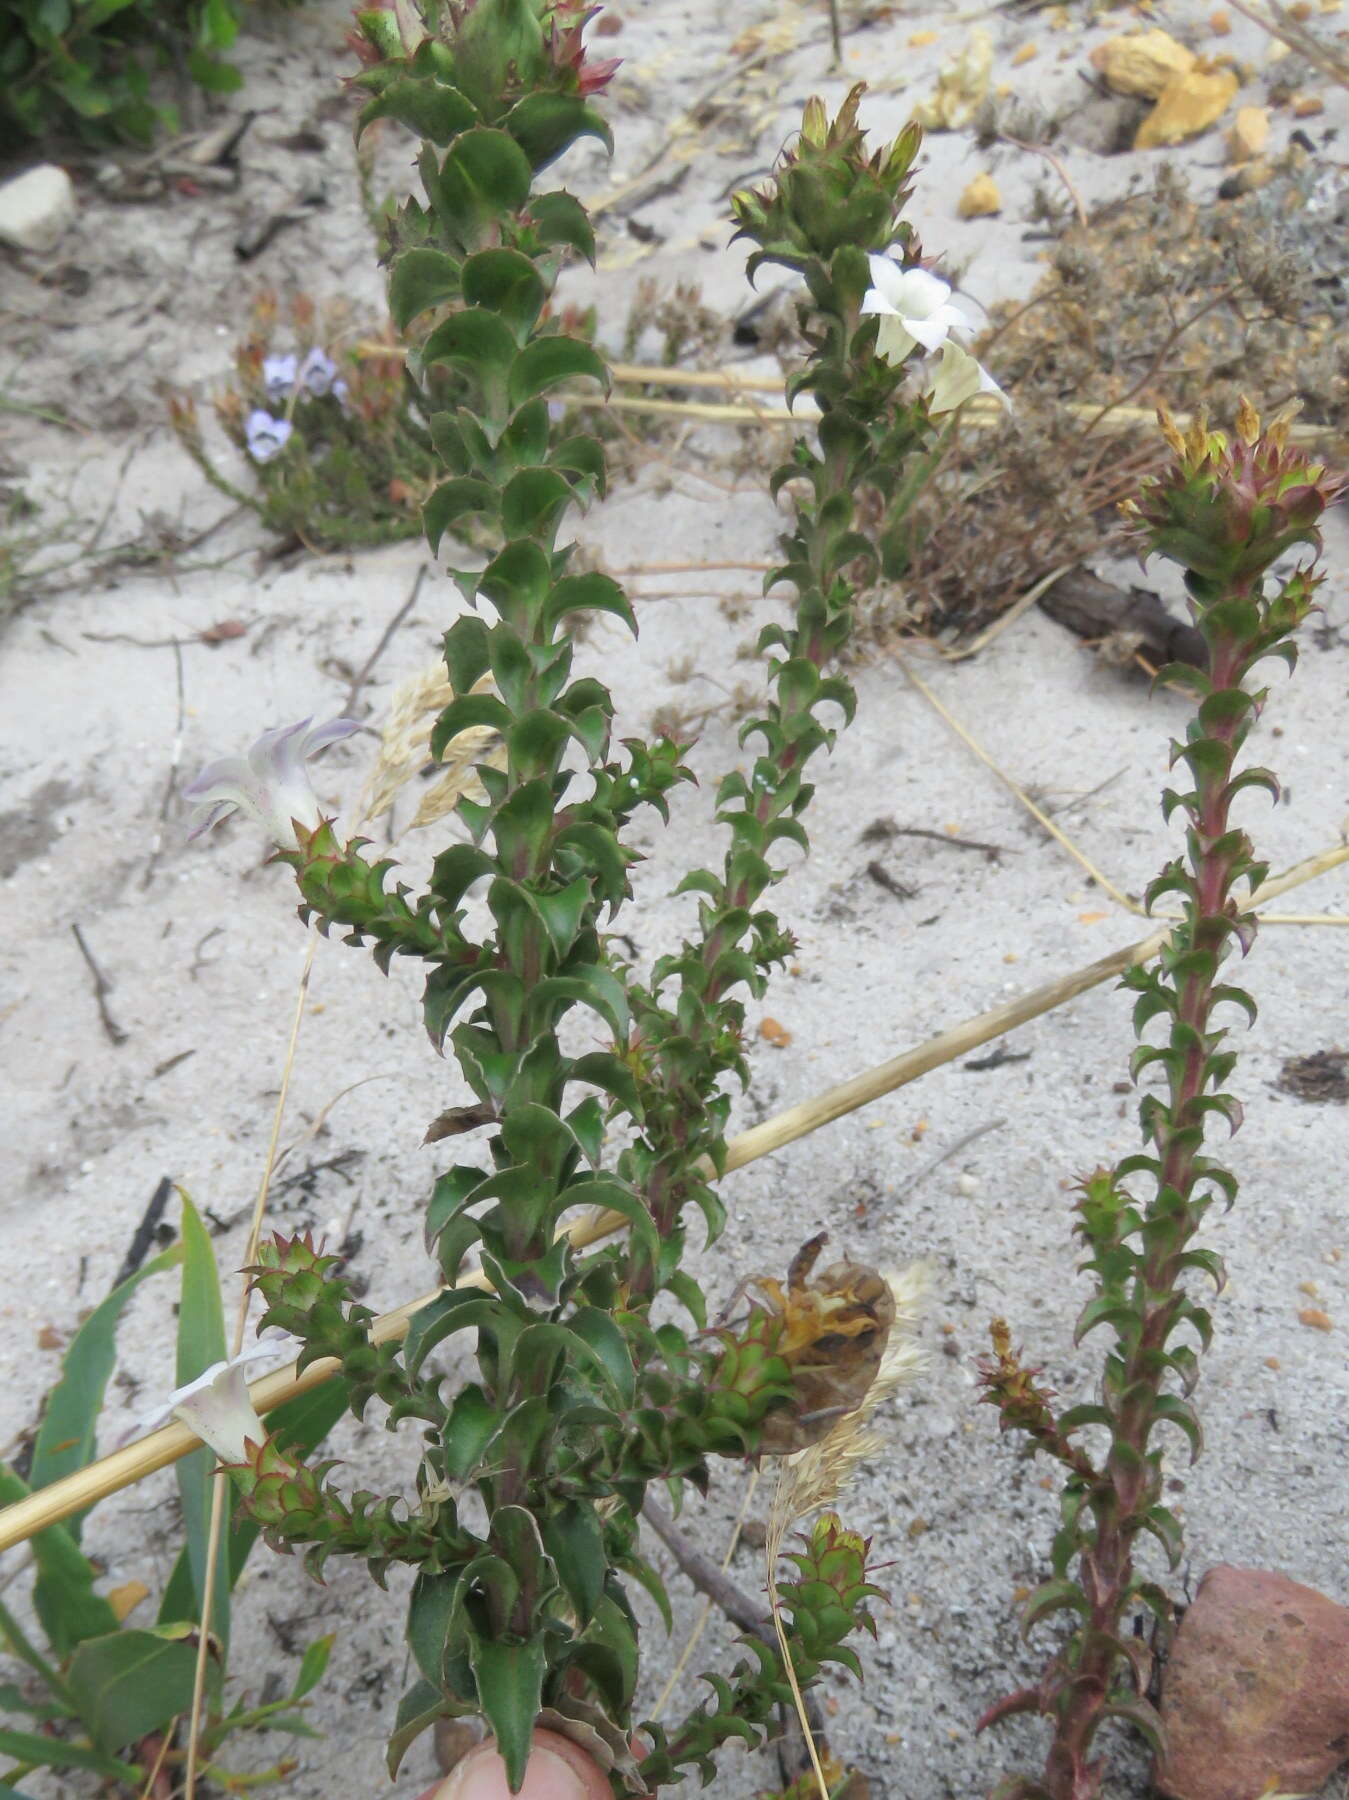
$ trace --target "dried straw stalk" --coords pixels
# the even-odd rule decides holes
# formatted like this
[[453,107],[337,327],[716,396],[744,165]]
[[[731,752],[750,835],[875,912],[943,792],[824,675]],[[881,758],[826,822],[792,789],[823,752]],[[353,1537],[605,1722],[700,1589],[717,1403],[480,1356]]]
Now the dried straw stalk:
[[[571,397],[584,404],[606,405],[613,410],[688,417],[713,422],[747,425],[800,425],[819,417],[815,403],[804,397],[793,411],[750,403],[740,405],[657,400],[648,397],[613,394],[606,397],[577,394]],[[732,369],[693,370],[661,365],[635,365],[612,363],[609,371],[616,384],[714,390],[751,396],[760,392],[782,400],[785,387],[780,377],[750,374]],[[1063,402],[1068,414],[1117,428],[1155,426],[1155,407],[1082,401]],[[983,431],[1001,425],[1007,414],[995,396],[975,396],[961,411],[962,426]],[[1312,445],[1335,438],[1336,430],[1328,425],[1292,423],[1289,429],[1289,441]],[[377,342],[359,342],[352,347],[355,355],[384,358],[403,354],[400,348]],[[1192,421],[1193,415],[1178,411],[1173,417],[1183,431]]]

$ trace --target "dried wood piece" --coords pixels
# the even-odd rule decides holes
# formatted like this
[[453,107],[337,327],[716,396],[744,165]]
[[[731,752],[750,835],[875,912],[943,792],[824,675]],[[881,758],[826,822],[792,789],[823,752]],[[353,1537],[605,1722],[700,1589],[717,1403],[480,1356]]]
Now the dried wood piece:
[[1050,617],[1085,640],[1097,645],[1109,660],[1124,662],[1139,654],[1155,668],[1176,661],[1203,668],[1207,657],[1204,641],[1197,629],[1174,618],[1154,591],[1138,587],[1121,588],[1078,567],[1062,577],[1047,590],[1038,603]]

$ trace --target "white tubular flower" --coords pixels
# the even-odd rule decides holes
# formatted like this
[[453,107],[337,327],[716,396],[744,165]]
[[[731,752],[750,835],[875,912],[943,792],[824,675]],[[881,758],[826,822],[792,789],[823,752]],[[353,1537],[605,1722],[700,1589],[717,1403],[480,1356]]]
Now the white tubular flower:
[[134,1435],[138,1436],[161,1428],[171,1417],[179,1420],[203,1440],[223,1462],[243,1462],[245,1438],[261,1444],[267,1432],[249,1397],[250,1370],[256,1365],[269,1365],[294,1360],[304,1346],[299,1338],[272,1328],[254,1345],[235,1358],[215,1363],[193,1381],[175,1391],[151,1414],[137,1422]]
[[905,270],[889,256],[872,253],[868,258],[873,284],[862,300],[861,313],[880,316],[877,349],[888,361],[899,362],[918,344],[931,353],[945,345],[950,337],[969,339],[975,325],[960,305],[950,300],[951,286],[933,273],[918,267]]
[[981,364],[968,352],[950,342],[942,346],[938,364],[928,387],[930,413],[934,416],[953,411],[980,392],[994,394],[1009,411],[1012,405],[1010,398]]
[[207,811],[189,835],[196,838],[234,811],[241,811],[262,825],[273,842],[286,851],[298,849],[296,825],[313,832],[323,820],[306,766],[307,760],[332,743],[349,736],[360,728],[358,721],[339,718],[314,727],[310,719],[264,733],[243,757],[226,758],[209,765],[183,791],[184,798]]
[[261,1444],[266,1436],[265,1428],[250,1399],[247,1373],[242,1363],[219,1362],[172,1397],[171,1415],[198,1435],[223,1462],[239,1463],[245,1460],[245,1440]]

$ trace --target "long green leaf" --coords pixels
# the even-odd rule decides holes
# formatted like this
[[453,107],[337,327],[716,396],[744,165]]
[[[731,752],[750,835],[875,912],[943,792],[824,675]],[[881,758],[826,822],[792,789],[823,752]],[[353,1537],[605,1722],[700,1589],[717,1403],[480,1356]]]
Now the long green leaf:
[[[31,1541],[38,1572],[32,1600],[55,1660],[62,1661],[81,1640],[118,1629],[118,1619],[107,1601],[94,1591],[95,1569],[64,1525],[57,1523],[37,1533]],[[30,1491],[26,1483],[4,1464],[0,1464],[0,1505],[10,1505],[26,1497]]]
[[[115,1362],[115,1332],[126,1304],[144,1280],[175,1265],[182,1258],[181,1246],[174,1245],[123,1282],[93,1311],[78,1330],[63,1358],[61,1377],[49,1394],[35,1444],[28,1484],[34,1491],[79,1471],[95,1458],[98,1419]],[[66,1530],[78,1543],[83,1514],[65,1520]]]
[[143,1772],[133,1765],[118,1760],[89,1747],[65,1742],[48,1736],[0,1728],[0,1753],[12,1756],[28,1767],[74,1768],[88,1769],[138,1786],[143,1779]]
[[[227,1355],[219,1276],[210,1236],[190,1200],[184,1193],[182,1228],[183,1267],[176,1355],[176,1383],[181,1388]],[[177,1474],[193,1587],[192,1619],[200,1621],[206,1576],[215,1456],[207,1447],[179,1460]],[[211,1626],[223,1645],[228,1645],[230,1618],[230,1583],[226,1534],[222,1532],[218,1548]]]
[[[24,1632],[19,1623],[4,1605],[0,1603],[0,1636],[9,1650],[39,1676],[50,1692],[58,1698],[67,1714],[71,1711],[69,1690],[58,1671],[42,1656]],[[21,1710],[36,1711],[36,1707],[24,1701]],[[6,1703],[0,1698],[0,1706]]]
[[[69,1682],[79,1708],[81,1721],[100,1750],[110,1754],[168,1723],[174,1717],[191,1709],[198,1650],[192,1637],[169,1638],[153,1631],[125,1628],[109,1636],[81,1643],[70,1663]],[[218,1682],[219,1665],[213,1665]]]

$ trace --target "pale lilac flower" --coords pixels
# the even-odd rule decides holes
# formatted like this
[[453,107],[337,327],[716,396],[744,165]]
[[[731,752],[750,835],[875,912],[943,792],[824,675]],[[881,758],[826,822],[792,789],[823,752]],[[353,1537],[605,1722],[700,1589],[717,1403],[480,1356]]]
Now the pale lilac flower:
[[268,400],[271,405],[278,406],[286,401],[296,384],[297,372],[297,357],[293,354],[265,356],[262,366],[262,375]]
[[174,1417],[199,1436],[223,1462],[243,1462],[245,1437],[260,1444],[267,1433],[249,1395],[249,1369],[256,1364],[294,1361],[303,1347],[301,1339],[272,1328],[261,1336],[258,1343],[237,1357],[215,1363],[194,1380],[173,1392],[161,1406],[136,1424],[136,1437],[157,1429]]
[[291,421],[274,417],[262,408],[250,412],[245,425],[246,448],[256,463],[267,463],[281,451],[294,429]]
[[272,841],[287,851],[299,848],[294,825],[313,832],[323,820],[306,766],[307,760],[331,744],[361,729],[357,721],[338,718],[314,727],[310,719],[266,732],[243,756],[223,759],[207,766],[194,781],[182,790],[184,798],[207,812],[189,835],[195,838],[235,811],[241,811],[261,824]]
[[877,349],[887,360],[899,362],[918,344],[930,353],[939,350],[950,338],[967,339],[973,334],[974,323],[959,304],[951,300],[951,285],[929,271],[916,267],[905,270],[889,256],[873,254],[868,257],[873,284],[862,300],[861,313],[880,316]]
[[996,395],[1010,411],[1012,404],[1010,398],[982,365],[968,352],[949,342],[942,346],[937,367],[928,384],[929,411],[934,416],[955,410],[979,392]]
[[336,362],[321,348],[316,346],[307,351],[299,366],[295,378],[297,385],[311,397],[322,397],[336,390],[339,381]]

